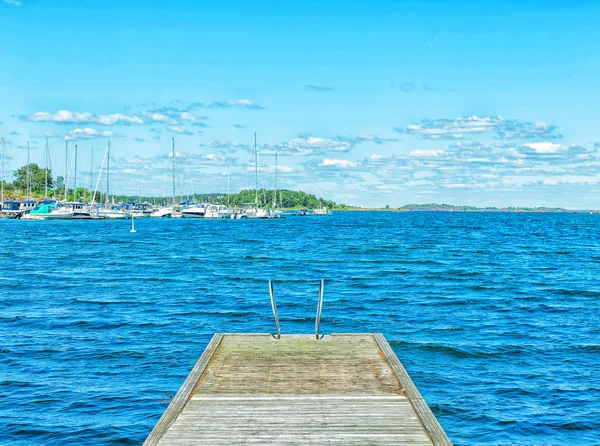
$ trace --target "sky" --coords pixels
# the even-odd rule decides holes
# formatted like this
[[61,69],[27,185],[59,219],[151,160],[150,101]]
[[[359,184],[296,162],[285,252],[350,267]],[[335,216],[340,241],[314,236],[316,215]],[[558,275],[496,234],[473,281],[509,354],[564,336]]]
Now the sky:
[[261,185],[271,189],[275,182],[275,151],[277,155],[277,183],[283,188],[304,190],[342,203],[368,207],[432,202],[482,206],[559,206],[575,209],[600,209],[600,2],[584,1],[335,1],[162,1],[0,0],[0,136],[6,141],[5,176],[10,182],[14,170],[26,163],[28,141],[31,161],[43,166],[45,141],[47,137],[54,176],[65,174],[65,142],[69,148],[69,173],[73,179],[73,148],[77,145],[78,160],[77,179],[83,187],[96,183],[108,140],[111,144],[111,190],[116,193],[169,196],[172,137],[175,143],[177,188],[182,194],[223,192],[232,191],[254,187],[253,132],[257,133]]

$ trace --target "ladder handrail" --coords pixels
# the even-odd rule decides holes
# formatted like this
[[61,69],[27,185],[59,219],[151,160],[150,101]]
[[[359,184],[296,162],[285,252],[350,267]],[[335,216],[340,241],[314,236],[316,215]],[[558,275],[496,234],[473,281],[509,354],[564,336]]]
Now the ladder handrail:
[[319,336],[319,332],[321,319],[323,302],[324,288],[324,281],[325,280],[321,279],[320,284],[319,295],[316,315],[315,324],[315,329],[316,339],[320,339],[324,336],[323,335]]
[[277,339],[280,339],[280,327],[276,303],[274,291],[272,280],[269,280],[269,288],[270,298],[276,329],[276,333],[272,335]]

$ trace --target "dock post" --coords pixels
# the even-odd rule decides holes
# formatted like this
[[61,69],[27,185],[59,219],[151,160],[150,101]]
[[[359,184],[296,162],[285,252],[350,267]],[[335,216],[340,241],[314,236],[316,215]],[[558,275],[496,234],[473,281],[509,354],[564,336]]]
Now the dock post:
[[272,335],[277,339],[280,339],[280,328],[276,303],[274,292],[273,284],[271,280],[269,280],[269,288],[270,298],[276,329],[276,333]]

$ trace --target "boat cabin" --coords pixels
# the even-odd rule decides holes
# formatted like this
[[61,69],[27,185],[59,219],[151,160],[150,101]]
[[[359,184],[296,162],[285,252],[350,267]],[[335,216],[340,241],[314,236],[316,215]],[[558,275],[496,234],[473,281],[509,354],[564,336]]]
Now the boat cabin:
[[20,208],[21,202],[17,201],[8,201],[8,200],[3,202],[2,209],[2,215],[10,215],[20,211]]
[[20,211],[24,212],[28,212],[30,211],[36,206],[36,202],[33,200],[24,200],[26,201],[20,203],[19,210]]

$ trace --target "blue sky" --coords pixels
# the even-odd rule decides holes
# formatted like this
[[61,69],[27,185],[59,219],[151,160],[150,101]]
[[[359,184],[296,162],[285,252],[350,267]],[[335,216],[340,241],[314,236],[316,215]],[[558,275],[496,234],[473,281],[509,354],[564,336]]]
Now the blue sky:
[[43,164],[44,137],[48,137],[54,171],[63,174],[65,138],[79,149],[78,177],[89,184],[90,158],[94,147],[97,173],[107,139],[111,138],[113,183],[117,192],[168,195],[167,175],[171,137],[175,138],[181,190],[201,192],[226,191],[229,166],[232,191],[253,185],[248,172],[252,131],[258,132],[262,183],[272,188],[275,148],[279,154],[279,185],[304,190],[350,204],[373,206],[434,202],[491,206],[561,206],[586,209],[600,208],[600,100],[600,5],[596,2],[373,1],[369,2],[335,1],[326,2],[182,1],[161,2],[0,0],[0,135],[7,141],[7,173],[25,163],[27,141],[32,147],[31,160]]

